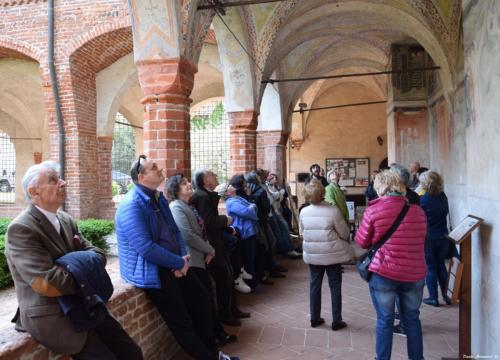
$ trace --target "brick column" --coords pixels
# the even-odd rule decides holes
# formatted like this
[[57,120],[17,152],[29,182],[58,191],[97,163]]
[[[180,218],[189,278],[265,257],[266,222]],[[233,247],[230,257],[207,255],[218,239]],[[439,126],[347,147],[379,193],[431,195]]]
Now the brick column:
[[115,211],[114,203],[112,199],[112,179],[111,175],[112,167],[112,153],[113,137],[102,136],[97,138],[98,152],[98,167],[99,189],[98,187],[99,197],[98,203],[99,211],[99,218],[113,220]]
[[272,131],[257,131],[257,166],[277,175],[280,180],[283,180],[283,177],[286,172],[286,142],[289,135],[280,130],[276,130]]
[[234,112],[228,112],[229,121],[230,123],[230,151],[231,175],[239,173],[245,173],[256,169],[256,135],[257,119],[258,113],[253,110],[246,110],[248,111]]
[[159,166],[167,169],[168,176],[181,172],[190,177],[191,168],[190,163],[190,104],[192,100],[189,97],[192,90],[195,73],[198,69],[186,60],[182,59],[166,59],[141,61],[137,63],[140,85],[145,96],[141,101],[144,106],[144,154],[158,162]]

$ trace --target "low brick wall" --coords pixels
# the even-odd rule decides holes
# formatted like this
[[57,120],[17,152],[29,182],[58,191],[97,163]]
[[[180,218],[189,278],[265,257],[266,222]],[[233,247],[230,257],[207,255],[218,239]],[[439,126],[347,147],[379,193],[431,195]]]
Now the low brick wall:
[[[179,350],[179,346],[157,311],[142,290],[133,287],[125,283],[120,279],[114,279],[113,283],[115,288],[114,293],[108,304],[108,308],[113,315],[124,327],[128,334],[132,336],[142,349],[146,360],[162,360],[169,359]],[[56,359],[61,360],[70,358],[54,354],[38,343],[28,334],[15,331],[13,327],[9,330],[3,331],[0,335],[0,359],[5,360],[39,360]],[[58,330],[54,328],[54,336],[58,336]]]

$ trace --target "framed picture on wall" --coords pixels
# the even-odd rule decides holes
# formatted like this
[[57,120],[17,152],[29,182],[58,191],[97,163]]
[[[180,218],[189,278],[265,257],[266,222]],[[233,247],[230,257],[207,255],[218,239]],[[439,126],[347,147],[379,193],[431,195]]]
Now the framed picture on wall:
[[370,163],[369,158],[326,158],[326,166],[327,172],[336,169],[341,175],[339,183],[340,186],[349,187],[365,187],[369,185]]

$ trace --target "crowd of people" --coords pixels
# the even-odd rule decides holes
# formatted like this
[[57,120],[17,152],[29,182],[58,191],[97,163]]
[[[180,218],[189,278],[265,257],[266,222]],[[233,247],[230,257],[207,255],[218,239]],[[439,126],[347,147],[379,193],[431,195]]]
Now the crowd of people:
[[[218,184],[217,175],[211,170],[197,170],[192,180],[180,173],[165,179],[164,170],[153,160],[141,155],[131,166],[131,176],[135,185],[121,202],[115,216],[115,223],[121,276],[130,284],[142,289],[155,306],[181,347],[195,359],[239,359],[225,354],[218,349],[225,344],[237,341],[237,337],[226,332],[223,325],[239,326],[250,314],[239,309],[235,292],[258,293],[269,291],[274,278],[283,278],[288,270],[278,262],[278,254],[293,259],[303,259],[310,271],[310,326],[316,327],[326,323],[321,316],[321,284],[326,271],[331,295],[332,330],[338,331],[349,325],[342,319],[342,265],[353,261],[359,254],[360,248],[369,249],[380,241],[383,245],[377,250],[370,266],[369,290],[377,314],[376,333],[376,353],[379,360],[390,359],[393,333],[407,335],[409,359],[423,359],[423,344],[419,310],[421,302],[440,307],[438,287],[445,303],[450,304],[445,287],[447,273],[444,260],[451,254],[456,255],[456,247],[446,239],[448,206],[441,176],[433,171],[424,170],[415,162],[409,169],[397,164],[375,173],[366,192],[369,202],[353,241],[344,191],[340,184],[342,174],[336,170],[328,171],[326,178],[319,165],[312,165],[305,187],[305,203],[300,209],[299,224],[302,244],[292,235],[291,212],[287,202],[289,195],[279,183],[277,176],[262,169],[235,175],[226,183]],[[16,328],[27,331],[41,343],[57,353],[69,355],[76,359],[142,359],[142,350],[108,313],[105,304],[112,292],[106,271],[104,253],[83,238],[71,217],[59,209],[66,199],[65,182],[60,178],[57,164],[49,161],[30,167],[21,182],[30,206],[10,224],[7,233],[6,254],[19,300]],[[49,330],[55,326],[64,330],[62,336],[54,337]],[[60,302],[66,295],[73,295],[80,302]],[[428,287],[429,297],[422,300],[424,284]],[[225,214],[218,212],[222,202],[225,206]]]
[[[419,311],[422,302],[432,306],[440,306],[438,286],[444,303],[451,304],[445,288],[447,274],[445,259],[458,255],[455,245],[446,238],[448,231],[448,201],[443,189],[443,180],[439,174],[422,167],[416,162],[411,164],[410,170],[398,164],[391,164],[390,168],[375,171],[371,181],[365,192],[368,204],[355,235],[355,241],[359,247],[368,250],[373,247],[377,249],[369,267],[369,290],[377,316],[376,329],[376,348],[377,360],[391,359],[393,333],[407,336],[408,359],[418,360],[423,359],[423,342]],[[341,290],[342,276],[341,265],[353,257],[355,252],[349,240],[344,192],[339,185],[339,173],[333,169],[324,177],[318,164],[313,164],[305,188],[305,201],[300,214],[300,223],[303,234],[304,260],[310,267],[310,306],[311,326],[315,327],[326,322],[320,317],[321,301],[321,283],[325,272],[327,273],[332,305],[332,330],[338,330],[347,326],[341,316]],[[426,284],[429,297],[423,299],[423,289]],[[396,319],[400,320],[399,325],[393,325]]]

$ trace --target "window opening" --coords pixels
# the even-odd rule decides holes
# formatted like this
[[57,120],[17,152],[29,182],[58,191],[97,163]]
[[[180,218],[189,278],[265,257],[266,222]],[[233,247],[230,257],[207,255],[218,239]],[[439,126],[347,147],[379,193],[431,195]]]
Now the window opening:
[[229,151],[230,135],[229,122],[227,114],[224,108],[223,99],[218,98],[209,100],[204,102],[198,106],[193,107],[191,114],[191,166],[192,172],[202,168],[211,170],[218,175],[218,179],[220,183],[228,181],[230,168]]
[[112,153],[111,167],[112,191],[113,197],[116,201],[120,201],[122,196],[128,192],[132,185],[132,180],[130,174],[131,163],[135,160],[136,148],[134,127],[121,113],[117,113],[115,120]]
[[0,203],[15,203],[15,181],[16,159],[15,147],[9,136],[4,132],[0,130]]

